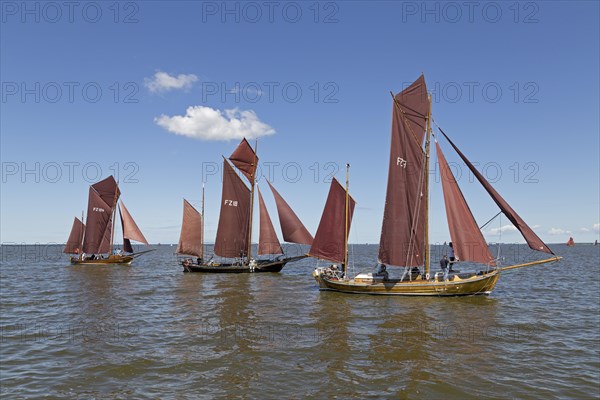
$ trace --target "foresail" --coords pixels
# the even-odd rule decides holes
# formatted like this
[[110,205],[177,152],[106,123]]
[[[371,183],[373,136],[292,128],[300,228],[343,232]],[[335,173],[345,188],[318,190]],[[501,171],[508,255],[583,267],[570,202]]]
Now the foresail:
[[176,251],[179,254],[193,255],[198,257],[202,257],[202,216],[185,198],[183,201],[183,218],[181,231],[178,245]]
[[[345,225],[346,221],[345,210],[346,191],[337,180],[333,178],[322,216],[309,253],[311,257],[342,263],[345,259]],[[348,231],[349,233],[355,205],[355,201],[349,195],[348,214]]]
[[123,233],[124,240],[125,239],[133,240],[148,245],[148,242],[144,236],[129,212],[125,206],[122,200],[119,205],[119,209],[121,217]]
[[446,160],[438,143],[436,141],[436,148],[442,183],[447,219],[454,250],[457,257],[462,261],[468,261],[486,264],[495,266],[496,264],[490,252],[486,242],[468,206],[452,172],[448,165]]
[[268,180],[267,181],[275,199],[280,223],[284,241],[292,243],[312,245],[313,241],[313,238],[292,209],[283,198],[276,190]]
[[215,243],[214,251],[217,256],[232,258],[246,257],[248,252],[249,236],[250,200],[250,191],[235,171],[228,161],[224,159],[223,170],[223,185],[220,214]]
[[82,251],[82,244],[85,227],[82,221],[75,217],[70,234],[64,249],[62,253],[69,254],[80,254]]
[[551,254],[555,254],[550,249],[533,231],[515,211],[510,206],[500,195],[474,166],[441,129],[439,129],[457,153],[476,177],[485,189],[506,216],[521,233],[531,249]]
[[228,159],[246,176],[252,185],[254,183],[255,175],[258,164],[258,158],[254,151],[249,144],[245,138],[244,138]]
[[258,192],[260,215],[260,226],[258,250],[258,255],[273,254],[284,254],[275,231],[270,217],[259,188]]
[[383,263],[394,266],[419,266],[424,264],[425,238],[425,220],[426,216],[425,201],[427,197],[425,163],[426,157],[423,148],[423,142],[427,125],[427,118],[429,103],[425,79],[421,76],[407,88],[395,96],[393,105],[390,156],[387,188],[378,259]]

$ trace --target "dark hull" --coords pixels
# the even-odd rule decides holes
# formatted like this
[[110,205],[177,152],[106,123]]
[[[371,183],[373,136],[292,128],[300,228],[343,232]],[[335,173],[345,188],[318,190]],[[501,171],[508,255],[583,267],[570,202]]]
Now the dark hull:
[[305,256],[299,256],[297,257],[292,257],[279,260],[263,260],[257,261],[255,266],[251,266],[248,264],[217,264],[213,265],[203,264],[199,264],[183,261],[182,264],[184,272],[218,273],[250,273],[267,272],[276,273],[281,271],[286,264],[307,257]]

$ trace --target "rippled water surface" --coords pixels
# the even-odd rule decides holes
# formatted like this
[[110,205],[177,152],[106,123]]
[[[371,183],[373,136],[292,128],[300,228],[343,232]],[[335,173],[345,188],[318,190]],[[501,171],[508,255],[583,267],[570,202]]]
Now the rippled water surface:
[[[132,267],[68,267],[58,247],[10,246],[2,247],[0,335],[0,374],[2,398],[86,398],[99,399],[231,397],[264,398],[338,397],[465,398],[592,398],[600,396],[600,245],[552,246],[565,259],[559,263],[504,272],[491,296],[448,298],[418,298],[351,295],[319,291],[310,274],[316,263],[310,258],[288,265],[280,274],[183,274],[173,254],[174,247],[164,246],[136,260]],[[351,248],[357,271],[374,263],[378,246],[356,245]],[[531,256],[525,246],[506,246],[502,248],[508,262]]]

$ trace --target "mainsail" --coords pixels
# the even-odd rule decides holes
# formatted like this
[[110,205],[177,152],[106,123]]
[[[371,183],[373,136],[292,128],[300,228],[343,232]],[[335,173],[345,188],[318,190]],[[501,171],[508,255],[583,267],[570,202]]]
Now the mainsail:
[[[104,201],[96,191],[92,185],[89,190],[89,195],[87,212],[87,216],[83,246],[83,252],[93,254],[108,252],[110,244],[110,239],[112,224],[111,225],[112,213],[112,207]],[[108,239],[108,243],[106,243],[106,236]]]
[[198,257],[202,257],[202,216],[188,201],[184,199],[183,216],[183,221],[178,245],[175,253],[182,254],[193,255]]
[[254,184],[255,174],[258,164],[258,158],[253,150],[245,138],[244,138],[229,158],[230,161],[247,177],[251,184]]
[[130,240],[134,240],[149,245],[146,239],[128,211],[124,204],[122,200],[119,205],[119,210],[123,232],[124,244],[124,251],[128,252],[133,253],[133,248],[132,248]]
[[457,147],[442,130],[442,129],[438,127],[444,136],[476,177],[502,211],[515,227],[519,230],[531,249],[551,254],[555,254],[550,249],[534,232],[500,195]]
[[[311,257],[342,263],[345,261],[345,244],[347,240],[347,234],[345,233],[346,219],[345,213],[346,207],[346,191],[337,180],[333,177],[329,192],[322,216],[309,253]],[[350,229],[355,203],[354,199],[348,195],[348,233]]]
[[394,97],[391,136],[391,147],[386,198],[379,250],[379,261],[385,264],[396,266],[419,266],[424,264],[426,211],[425,204],[428,194],[425,182],[426,178],[425,164],[426,156],[423,147],[429,107],[429,103],[424,76],[422,74],[415,82]]
[[249,222],[251,210],[251,204],[250,191],[226,159],[224,159],[223,170],[223,184],[221,206],[219,220],[215,242],[214,253],[219,256],[231,258],[244,257],[248,256],[248,248],[250,237]]
[[81,253],[82,249],[82,244],[85,227],[82,221],[75,217],[70,234],[64,249],[62,253],[71,254],[77,254]]
[[101,197],[103,201],[111,207],[111,209],[116,206],[117,200],[120,195],[120,191],[117,183],[112,175],[103,180],[90,186],[97,192],[97,194]]
[[275,199],[280,223],[284,241],[292,243],[312,245],[313,241],[313,238],[297,216],[281,195],[277,192],[270,182],[267,179],[267,181]]
[[486,242],[468,206],[452,172],[450,169],[439,145],[436,140],[436,149],[441,175],[445,206],[450,234],[456,256],[462,261],[469,261],[491,265],[495,266],[496,264],[490,252]]
[[258,255],[271,254],[284,254],[278,239],[263,199],[263,198],[259,188],[258,192],[260,215],[260,229],[258,249]]

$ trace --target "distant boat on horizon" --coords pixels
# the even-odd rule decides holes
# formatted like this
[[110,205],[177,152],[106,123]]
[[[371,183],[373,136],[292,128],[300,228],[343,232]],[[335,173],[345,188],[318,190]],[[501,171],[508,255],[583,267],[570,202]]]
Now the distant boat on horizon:
[[126,254],[113,252],[114,234],[114,222],[116,215],[117,203],[121,194],[117,183],[112,175],[90,186],[89,193],[86,225],[83,221],[83,214],[81,220],[75,217],[69,237],[63,251],[66,254],[72,254],[69,261],[73,265],[100,265],[115,264],[130,265],[134,258],[140,255],[153,250],[151,249],[135,254],[131,244],[131,239],[148,245],[147,241],[130,214],[122,201],[118,205],[123,234],[123,250]]
[[[376,273],[362,272],[353,277],[348,276],[348,236],[351,225],[355,203],[349,192],[349,165],[347,165],[345,189],[334,177],[332,181],[319,226],[309,253],[311,257],[335,263],[327,267],[317,267],[312,274],[321,289],[356,294],[443,296],[489,294],[495,287],[501,271],[560,260],[497,192],[432,119],[431,114],[431,97],[427,91],[423,74],[413,84],[393,97],[393,111],[387,188]],[[457,260],[483,264],[483,268],[473,272],[449,273],[446,280],[442,272],[430,274],[431,259],[429,237],[429,171],[432,124],[436,126],[504,214],[521,233],[531,249],[552,255],[552,258],[504,267],[498,266],[476,222],[435,137],[436,152],[442,178],[442,186],[450,235]],[[387,266],[404,269],[401,279],[389,278]]]
[[573,237],[570,237],[566,244],[570,247],[575,246],[575,243]]

